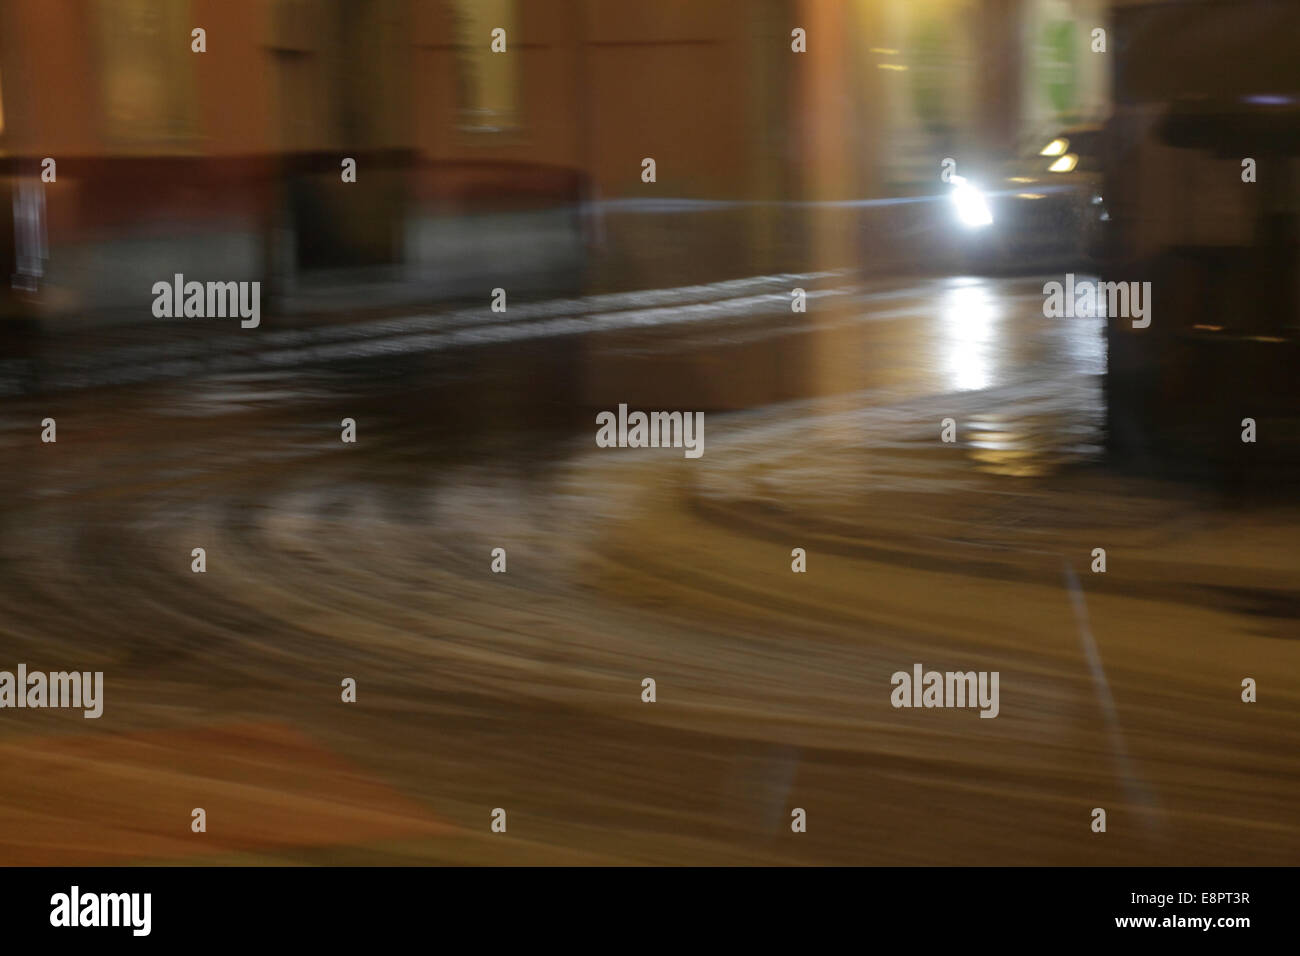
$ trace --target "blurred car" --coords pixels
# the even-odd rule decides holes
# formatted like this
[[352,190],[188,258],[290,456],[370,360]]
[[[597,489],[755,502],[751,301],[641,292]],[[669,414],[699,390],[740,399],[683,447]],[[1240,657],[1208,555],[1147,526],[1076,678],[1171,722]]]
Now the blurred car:
[[950,220],[961,263],[970,268],[999,268],[1054,265],[1095,267],[1102,249],[1102,233],[1107,217],[1101,191],[1101,128],[1093,124],[1065,128],[1036,142],[1026,154],[971,174],[952,177]]

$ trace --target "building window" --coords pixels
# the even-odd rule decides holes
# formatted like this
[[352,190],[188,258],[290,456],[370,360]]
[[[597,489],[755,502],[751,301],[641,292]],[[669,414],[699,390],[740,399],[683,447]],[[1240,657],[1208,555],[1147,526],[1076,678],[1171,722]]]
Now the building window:
[[175,144],[192,138],[195,132],[193,80],[190,58],[190,32],[193,26],[188,0],[96,0],[100,84],[106,138],[112,143],[131,145]]
[[[462,126],[468,130],[484,132],[511,130],[518,126],[518,64],[520,52],[516,45],[521,39],[517,34],[516,0],[455,0],[452,8],[457,35],[457,84]],[[492,52],[492,32],[498,28],[506,30],[507,53]]]

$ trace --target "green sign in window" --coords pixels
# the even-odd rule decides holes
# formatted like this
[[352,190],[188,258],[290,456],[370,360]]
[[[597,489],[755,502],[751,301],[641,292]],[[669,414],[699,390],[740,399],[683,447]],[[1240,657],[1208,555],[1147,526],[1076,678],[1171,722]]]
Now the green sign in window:
[[1046,24],[1042,33],[1038,53],[1038,70],[1047,101],[1059,115],[1072,111],[1076,103],[1077,51],[1075,23],[1071,21],[1055,21]]

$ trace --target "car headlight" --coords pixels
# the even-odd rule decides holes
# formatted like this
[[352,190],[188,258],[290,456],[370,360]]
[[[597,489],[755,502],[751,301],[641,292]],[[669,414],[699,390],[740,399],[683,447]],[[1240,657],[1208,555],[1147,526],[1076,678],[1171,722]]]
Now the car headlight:
[[979,190],[966,181],[963,177],[953,177],[952,181],[954,185],[952,197],[958,217],[962,224],[970,228],[985,227],[994,221],[987,202]]

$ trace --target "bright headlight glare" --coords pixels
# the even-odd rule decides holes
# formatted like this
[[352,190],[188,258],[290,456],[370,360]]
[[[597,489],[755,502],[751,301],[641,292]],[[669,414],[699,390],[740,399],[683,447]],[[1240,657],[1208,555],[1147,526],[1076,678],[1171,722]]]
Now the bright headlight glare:
[[979,227],[991,224],[993,220],[987,203],[979,191],[963,179],[954,178],[954,188],[952,197],[959,220],[967,227]]

